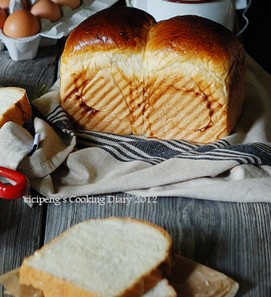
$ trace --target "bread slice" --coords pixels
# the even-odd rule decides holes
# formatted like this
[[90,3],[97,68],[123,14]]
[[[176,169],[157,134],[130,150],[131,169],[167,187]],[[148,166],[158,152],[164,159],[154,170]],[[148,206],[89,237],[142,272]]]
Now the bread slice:
[[12,121],[20,125],[22,125],[26,122],[30,120],[32,116],[32,111],[25,89],[16,87],[1,87],[0,90],[0,127],[4,125],[7,121]]
[[[5,286],[6,290],[6,294],[9,294],[10,296],[19,297],[45,297],[42,291],[38,290],[31,286],[21,285],[19,285],[19,282],[15,284],[15,283],[18,279],[19,269],[16,269],[4,275],[4,279],[0,277],[0,282]],[[156,286],[143,295],[141,296],[144,297],[176,297],[178,296],[174,288],[172,287],[167,279],[163,279],[156,284]],[[17,292],[21,292],[19,296]]]
[[157,283],[155,287],[143,295],[142,297],[177,297],[177,294],[174,288],[170,285],[168,280],[167,279],[163,279]]
[[139,297],[151,289],[168,274],[171,264],[172,240],[168,233],[163,229],[148,222],[126,218],[113,218],[103,219],[93,219],[74,226],[24,260],[20,269],[20,283],[32,286],[43,291],[45,297],[58,297],[62,296],[69,297],[130,297]]

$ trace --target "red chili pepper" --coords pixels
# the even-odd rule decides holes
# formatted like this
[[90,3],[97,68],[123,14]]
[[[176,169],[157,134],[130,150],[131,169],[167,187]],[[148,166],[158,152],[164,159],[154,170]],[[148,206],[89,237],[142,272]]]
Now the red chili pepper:
[[3,167],[0,166],[0,176],[2,176],[6,178],[12,182],[13,183],[4,183],[0,182],[0,198],[7,199],[14,199],[22,197],[28,190],[28,180],[26,176],[22,174],[17,171]]

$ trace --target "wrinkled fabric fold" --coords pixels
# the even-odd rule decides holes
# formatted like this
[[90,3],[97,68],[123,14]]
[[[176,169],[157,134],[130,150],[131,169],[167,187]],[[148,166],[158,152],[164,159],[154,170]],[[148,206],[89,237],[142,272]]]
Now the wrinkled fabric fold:
[[[254,61],[248,55],[247,60],[246,93],[245,106],[242,117],[234,131],[231,135],[218,141],[205,145],[196,144],[184,141],[150,139],[142,137],[117,135],[92,131],[74,130],[68,118],[59,104],[59,80],[50,91],[32,102],[45,119],[35,118],[34,123],[34,131],[41,134],[41,140],[38,149],[28,156],[33,136],[26,130],[13,123],[9,123],[3,126],[0,131],[1,140],[0,147],[0,164],[16,169],[27,175],[33,188],[39,193],[47,197],[59,197],[86,196],[124,192],[135,195],[164,197],[171,196],[237,202],[270,202],[271,196],[271,77]],[[3,137],[8,140],[2,141]]]

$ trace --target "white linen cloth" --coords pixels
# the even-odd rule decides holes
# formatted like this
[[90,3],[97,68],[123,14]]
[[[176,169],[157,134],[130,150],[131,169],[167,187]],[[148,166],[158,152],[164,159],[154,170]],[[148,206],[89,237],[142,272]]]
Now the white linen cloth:
[[[59,82],[57,81],[50,91],[31,102],[47,120],[36,117],[34,121],[33,133],[11,122],[5,124],[0,130],[0,165],[18,170],[28,176],[32,187],[39,193],[47,197],[60,197],[84,196],[122,192],[143,196],[174,196],[213,200],[243,202],[251,202],[260,201],[271,202],[271,76],[262,69],[253,59],[247,56],[246,92],[245,105],[243,114],[234,132],[230,136],[207,145],[198,145],[183,141],[165,141],[132,136],[122,136],[86,131],[74,131],[59,104]],[[36,132],[40,134],[40,143],[38,148],[32,152],[33,136]]]

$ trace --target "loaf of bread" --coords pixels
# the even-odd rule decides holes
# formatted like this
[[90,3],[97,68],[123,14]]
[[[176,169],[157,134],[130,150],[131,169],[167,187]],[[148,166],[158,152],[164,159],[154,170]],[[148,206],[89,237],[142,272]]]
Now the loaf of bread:
[[31,119],[32,115],[32,111],[31,106],[27,97],[26,90],[22,88],[16,87],[1,87],[0,90],[0,127],[4,125],[7,121],[12,121],[20,125],[22,125]]
[[75,297],[141,297],[146,293],[148,297],[177,297],[175,291],[164,277],[170,272],[172,257],[172,240],[168,233],[158,226],[145,221],[127,218],[112,217],[105,219],[94,219],[75,225],[37,251],[31,256],[24,260],[20,269],[20,283],[24,285],[30,285],[43,292],[44,297]]
[[230,134],[234,128],[242,112],[244,101],[245,75],[245,52],[241,43],[232,32],[215,22],[198,16],[178,16],[158,23],[146,12],[131,7],[114,7],[99,12],[85,20],[68,37],[61,60],[60,77],[60,94],[61,104],[72,120],[77,128],[121,134],[132,134],[164,139],[185,140],[202,143],[214,141]]

